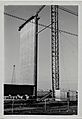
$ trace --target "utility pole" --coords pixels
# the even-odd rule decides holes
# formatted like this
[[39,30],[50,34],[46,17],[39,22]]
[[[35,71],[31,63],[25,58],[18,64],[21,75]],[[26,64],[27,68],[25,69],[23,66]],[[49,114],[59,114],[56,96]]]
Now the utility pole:
[[51,54],[52,68],[52,96],[55,100],[55,90],[59,90],[59,36],[58,21],[58,5],[51,5]]

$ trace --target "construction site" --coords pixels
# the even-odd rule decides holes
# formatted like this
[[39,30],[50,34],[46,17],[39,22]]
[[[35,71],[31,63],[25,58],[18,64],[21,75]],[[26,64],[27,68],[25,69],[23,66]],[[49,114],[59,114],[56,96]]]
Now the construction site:
[[[19,49],[19,60],[18,60],[20,68],[20,70],[19,79],[17,83],[16,70],[16,64],[12,64],[11,74],[10,81],[6,81],[4,84],[4,115],[77,115],[78,113],[78,98],[77,67],[77,62],[78,56],[77,52],[78,52],[77,48],[78,42],[78,6],[66,6],[54,5],[46,6],[48,5],[36,6],[30,6],[29,4],[29,10],[33,11],[33,7],[35,11],[33,13],[29,12],[30,15],[29,15],[28,19],[23,18],[15,15],[13,14],[13,10],[10,8],[14,8],[20,10],[20,6],[5,6],[5,8],[4,15],[6,19],[8,18],[20,20],[22,21],[20,27],[18,23],[16,27],[17,29],[16,33],[17,32],[20,36],[19,40],[20,44]],[[49,46],[45,40],[42,44],[45,45],[45,50],[41,51],[39,47],[43,47],[40,44],[40,40],[44,40],[43,36],[39,36],[43,31],[44,33],[45,38],[49,38]],[[40,53],[44,54],[43,58],[47,56],[49,61],[42,60],[42,64],[38,64],[41,63],[41,57]],[[39,74],[40,70],[42,70],[45,75],[46,78],[42,79],[43,83],[38,80],[40,80],[42,75],[42,71]],[[43,25],[41,21],[41,17],[40,13],[43,13],[43,11],[46,11],[42,15],[44,16],[43,19],[44,23]],[[40,69],[40,65],[42,67],[43,65],[44,69]],[[44,31],[48,29],[49,31],[48,33]],[[5,39],[7,39],[8,35],[5,35]],[[47,53],[48,52],[49,52],[50,58],[49,56],[48,58]],[[8,10],[11,10],[11,13],[8,13]],[[48,50],[46,53],[46,48],[46,46],[47,48],[48,46]],[[48,61],[50,64],[47,66]],[[24,6],[27,7],[26,9],[27,11],[28,6]],[[46,15],[46,20],[44,19],[45,17]],[[49,24],[45,24],[47,23],[47,20]],[[15,27],[13,26],[12,30]]]

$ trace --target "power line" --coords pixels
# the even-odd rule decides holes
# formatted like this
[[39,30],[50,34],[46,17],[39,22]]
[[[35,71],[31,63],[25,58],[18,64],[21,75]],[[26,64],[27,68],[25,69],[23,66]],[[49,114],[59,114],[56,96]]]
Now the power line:
[[28,21],[25,19],[14,15],[4,12],[5,15],[18,19],[24,21]]
[[46,26],[44,26],[46,27],[42,29],[37,33],[39,33],[46,29],[47,28],[52,28],[48,26],[52,25],[50,24]]
[[[60,33],[60,37],[62,41],[62,36],[65,37],[65,41],[67,39],[67,42],[70,43],[70,45],[72,45],[73,48],[75,48],[75,44],[72,42],[72,40],[70,40],[70,38],[67,37],[67,35],[63,34]],[[69,41],[70,40],[70,42]]]
[[[28,20],[23,18],[7,13],[5,11],[4,14],[13,18],[15,18],[19,20],[26,21]],[[37,33],[39,33],[46,29],[47,28],[50,28],[51,29],[50,25],[52,24],[46,25],[40,23],[37,25],[44,27],[46,27],[42,29]],[[72,35],[77,36],[79,35],[66,31],[62,30],[58,30],[61,32],[66,33]],[[36,24],[35,23],[35,22],[32,21],[32,23]]]
[[[27,21],[27,19],[22,18],[8,13],[4,12],[4,14],[13,18],[19,19],[17,20]],[[39,23],[38,25],[43,26],[41,27],[46,27],[46,25],[42,24]],[[32,23],[36,24],[35,23],[35,22],[32,21]]]
[[[59,29],[59,32],[65,33],[70,35],[77,36],[78,36],[78,35],[70,32]],[[47,28],[51,28],[50,29],[52,28],[48,26],[52,25],[50,24],[48,25],[44,28],[39,31],[38,33],[42,32],[43,31]]]
[[63,33],[64,33],[75,36],[79,36],[78,35],[67,31],[62,30],[58,30]]
[[66,8],[59,6],[59,10],[60,9],[73,15],[78,16],[78,14]]

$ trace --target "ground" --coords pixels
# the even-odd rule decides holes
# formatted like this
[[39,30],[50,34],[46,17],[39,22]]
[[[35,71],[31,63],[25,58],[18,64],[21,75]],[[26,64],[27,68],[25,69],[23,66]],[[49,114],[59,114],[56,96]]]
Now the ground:
[[69,103],[66,101],[49,101],[49,100],[45,102],[46,101],[41,102],[37,102],[32,100],[24,100],[18,99],[20,100],[16,99],[18,100],[5,100],[4,105],[4,114],[7,115],[13,115],[11,114],[15,115],[13,114],[22,115],[31,115],[29,114],[34,115],[41,115],[39,114],[44,115],[77,115],[77,102],[75,101],[70,101]]

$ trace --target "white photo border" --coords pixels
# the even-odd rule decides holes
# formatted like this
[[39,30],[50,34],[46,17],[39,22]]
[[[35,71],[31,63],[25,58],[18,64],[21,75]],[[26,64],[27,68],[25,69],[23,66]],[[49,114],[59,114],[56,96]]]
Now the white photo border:
[[[81,77],[82,79],[82,74],[81,70],[82,64],[82,52],[81,54],[82,48],[82,39],[81,41],[82,35],[81,31],[82,27],[82,21],[81,23],[82,19],[82,1],[23,1],[25,2],[21,1],[0,1],[0,98],[1,96],[0,101],[0,118],[3,119],[1,118],[9,119],[14,118],[21,119],[25,118],[24,119],[30,118],[31,119],[37,118],[41,119],[40,118],[48,119],[59,118],[57,119],[63,118],[61,119],[65,118],[67,119],[71,118],[75,119],[80,118],[82,118],[82,94],[81,96],[82,85],[81,87],[82,82]],[[78,115],[65,116],[59,115],[55,116],[57,115],[13,115],[9,116],[11,115],[8,116],[4,115],[4,106],[3,102],[4,104],[3,98],[4,100],[3,91],[4,93],[3,89],[4,75],[4,64],[5,66],[4,61],[4,5],[27,5],[25,4],[30,5],[45,5],[43,4],[48,5],[54,4],[63,5],[78,5],[78,93],[79,91],[78,98]]]

